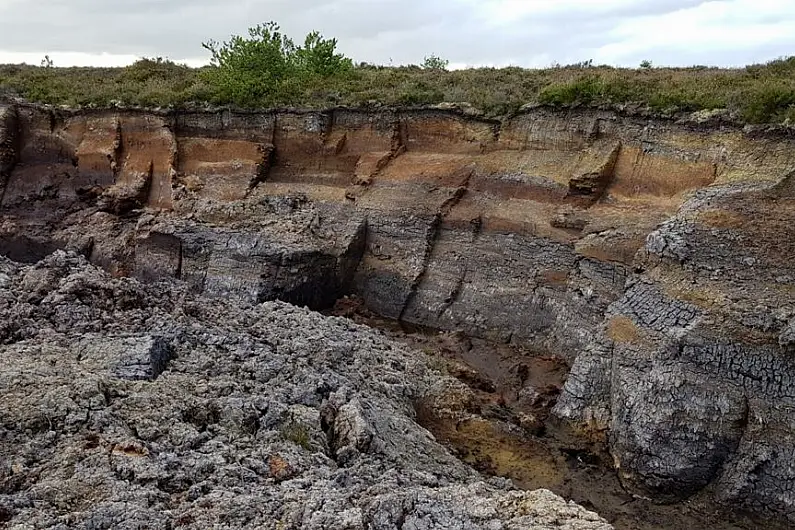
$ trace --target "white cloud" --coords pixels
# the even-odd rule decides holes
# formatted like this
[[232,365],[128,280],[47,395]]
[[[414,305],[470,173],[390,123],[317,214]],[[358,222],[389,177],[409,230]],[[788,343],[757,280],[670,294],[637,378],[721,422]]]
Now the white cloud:
[[[55,52],[49,53],[27,52],[10,52],[0,51],[0,64],[21,64],[38,65],[43,64],[46,55],[56,67],[74,66],[81,67],[86,66],[107,67],[128,66],[143,56],[104,53],[96,54],[81,52]],[[208,61],[204,58],[192,58],[178,60],[179,63],[194,67],[205,65]]]
[[619,11],[643,9],[654,6],[665,6],[665,2],[656,2],[648,0],[558,0],[554,1],[542,0],[486,0],[477,3],[488,18],[502,24],[509,25],[520,18],[545,18],[553,16],[580,16],[584,14],[591,16],[605,15]]
[[41,64],[46,54],[52,61],[54,66],[97,66],[101,67],[118,66],[125,66],[134,62],[137,58],[133,55],[94,54],[78,52],[54,52],[50,53],[38,52],[16,52],[0,51],[0,64],[23,64],[37,65]]
[[355,60],[387,64],[419,63],[431,52],[448,59],[455,65],[490,65],[547,66],[555,61],[562,64],[591,59],[598,63],[636,66],[644,58],[659,64],[705,64],[732,65],[763,61],[795,51],[795,3],[790,0],[311,0],[242,0],[234,3],[218,0],[126,0],[123,4],[101,0],[0,0],[0,62],[23,62],[38,64],[46,53],[59,65],[123,65],[143,56],[162,56],[196,65],[207,59],[200,42],[210,39],[224,40],[259,22],[275,19],[296,39],[315,29],[339,39],[340,49]]
[[[600,47],[595,55],[599,62],[633,64],[640,58],[656,59],[656,63],[741,65],[791,53],[795,50],[795,4],[779,0],[733,0],[706,2],[691,8],[656,16],[645,16],[623,21],[615,26],[608,36],[612,41]],[[780,50],[771,56],[768,50]]]

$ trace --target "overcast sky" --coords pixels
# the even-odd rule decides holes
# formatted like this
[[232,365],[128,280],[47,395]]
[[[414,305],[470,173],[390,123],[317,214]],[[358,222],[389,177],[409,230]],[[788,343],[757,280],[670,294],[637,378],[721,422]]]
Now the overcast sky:
[[195,65],[208,60],[200,44],[207,39],[226,40],[232,34],[244,34],[247,27],[273,19],[281,24],[284,31],[297,41],[314,29],[339,40],[341,50],[356,61],[398,65],[421,62],[426,55],[435,54],[450,60],[454,66],[480,65],[541,67],[593,59],[596,64],[636,66],[645,58],[657,65],[741,65],[795,54],[795,0],[298,0],[0,0],[0,62],[39,64],[47,53],[57,66],[129,64],[140,56],[161,56]]

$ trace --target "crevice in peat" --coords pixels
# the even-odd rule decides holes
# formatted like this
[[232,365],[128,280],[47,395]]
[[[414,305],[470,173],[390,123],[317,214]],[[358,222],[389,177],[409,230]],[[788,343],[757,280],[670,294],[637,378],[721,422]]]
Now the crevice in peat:
[[467,336],[464,332],[446,332],[382,318],[367,312],[359,300],[344,297],[329,314],[344,315],[424,352],[430,357],[432,367],[465,384],[470,395],[462,401],[441,396],[426,396],[414,402],[417,420],[456,456],[485,475],[509,478],[520,488],[529,490],[544,488],[598,512],[620,530],[656,530],[660,528],[675,530],[753,530],[761,527],[784,530],[787,526],[751,516],[717,504],[706,491],[682,502],[659,504],[625,489],[613,466],[613,459],[604,440],[589,439],[573,431],[550,414],[568,374],[569,366],[554,353],[520,347]]

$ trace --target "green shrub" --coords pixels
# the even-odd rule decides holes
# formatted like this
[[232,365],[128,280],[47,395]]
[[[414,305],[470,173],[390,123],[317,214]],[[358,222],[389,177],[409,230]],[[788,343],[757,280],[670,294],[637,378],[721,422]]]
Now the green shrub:
[[421,80],[416,82],[408,84],[401,92],[398,98],[398,103],[405,105],[418,105],[435,104],[443,102],[445,98],[445,93],[426,81]]
[[190,69],[186,66],[177,64],[170,60],[159,57],[151,59],[145,57],[124,68],[120,76],[121,81],[145,82],[151,79],[156,79],[167,80],[172,78],[184,76]]
[[444,71],[448,69],[449,64],[449,60],[444,59],[434,54],[429,55],[431,56],[426,56],[421,66],[422,68],[427,70]]
[[775,83],[765,83],[738,94],[738,105],[741,109],[743,119],[749,123],[780,122],[788,116],[795,105],[795,86]]
[[205,78],[215,91],[214,99],[222,104],[230,102],[243,106],[260,106],[289,102],[296,99],[300,90],[317,78],[326,78],[346,74],[354,68],[351,60],[336,52],[337,39],[324,39],[317,31],[307,35],[303,46],[296,46],[290,38],[282,33],[275,21],[249,28],[249,37],[233,36],[230,41],[220,44],[211,40],[202,45],[211,52],[211,67],[205,71]]
[[353,68],[353,61],[342,54],[336,53],[336,48],[338,43],[336,39],[325,39],[317,32],[312,32],[306,36],[303,47],[295,48],[295,69],[297,74],[304,76],[315,76],[326,78],[348,74]]

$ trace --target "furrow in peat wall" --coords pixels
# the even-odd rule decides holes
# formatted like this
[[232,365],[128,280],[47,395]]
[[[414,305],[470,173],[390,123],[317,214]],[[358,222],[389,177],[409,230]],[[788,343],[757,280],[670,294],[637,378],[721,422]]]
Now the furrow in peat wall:
[[[453,190],[451,194],[440,206],[439,210],[433,218],[427,233],[428,237],[423,256],[422,268],[412,282],[410,292],[398,318],[399,321],[413,321],[406,317],[406,313],[413,304],[418,293],[426,290],[425,283],[429,267],[433,260],[440,237],[441,228],[446,218],[467,193],[472,174],[465,172],[457,188]],[[430,322],[423,320],[415,323],[427,326]]]
[[17,121],[16,108],[12,106],[8,106],[0,105],[0,205],[2,203],[8,179],[17,159]]

